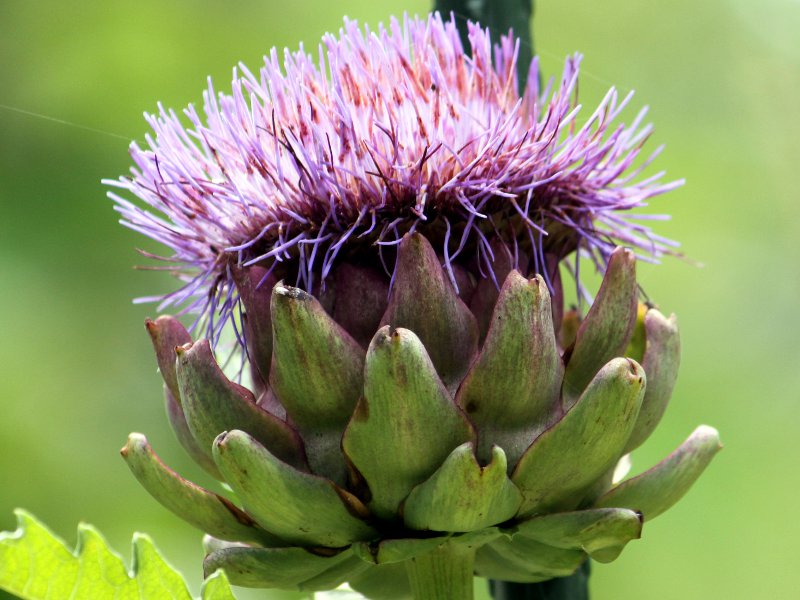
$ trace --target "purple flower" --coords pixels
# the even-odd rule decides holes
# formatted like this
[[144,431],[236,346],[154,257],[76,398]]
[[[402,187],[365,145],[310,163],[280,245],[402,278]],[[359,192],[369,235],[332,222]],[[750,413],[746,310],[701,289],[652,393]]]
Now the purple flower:
[[260,71],[254,74],[243,65],[234,69],[231,94],[217,93],[209,80],[202,114],[191,104],[184,112],[185,119],[159,105],[159,114],[146,117],[156,135],[146,137],[147,148],[132,144],[132,176],[106,182],[139,199],[137,204],[110,192],[125,225],[167,246],[172,252],[162,258],[183,282],[181,288],[161,297],[160,310],[172,304],[201,315],[210,338],[215,341],[239,303],[233,276],[236,266],[258,264],[297,287],[313,292],[323,289],[337,263],[357,253],[359,261],[377,263],[392,278],[397,245],[405,232],[418,231],[432,241],[452,282],[458,287],[458,267],[468,264],[472,273],[493,277],[494,237],[512,249],[514,266],[524,274],[542,273],[552,289],[553,266],[570,255],[588,254],[602,268],[616,245],[632,246],[640,258],[655,260],[675,245],[636,221],[661,217],[630,214],[650,198],[679,186],[681,182],[662,183],[662,173],[643,179],[638,176],[660,150],[643,162],[639,154],[651,131],[642,110],[629,125],[614,123],[632,95],[621,98],[613,87],[587,119],[579,118],[577,87],[580,56],[568,57],[560,81],[540,90],[538,61],[532,61],[525,89],[520,94],[516,73],[517,42],[507,36],[493,47],[488,31],[469,25],[470,54],[464,52],[455,24],[436,14],[423,19],[409,17],[373,31],[346,20],[338,36],[326,35],[319,49],[317,62],[306,52],[271,51]]
[[[612,89],[587,120],[577,120],[578,57],[568,58],[560,83],[540,91],[535,60],[521,96],[516,81],[518,45],[509,37],[492,47],[488,32],[471,25],[469,55],[461,46],[455,24],[436,15],[369,32],[348,21],[338,37],[325,37],[317,65],[304,53],[271,53],[259,75],[235,69],[232,96],[206,91],[204,117],[188,107],[189,130],[171,110],[148,119],[156,134],[147,151],[133,145],[134,176],[112,183],[141,199],[137,205],[112,193],[124,224],[172,248],[166,259],[185,285],[160,300],[196,314],[205,331],[193,337],[175,317],[163,316],[146,324],[164,382],[168,415],[178,440],[200,466],[231,488],[241,506],[182,478],[163,464],[141,434],[132,434],[122,453],[137,479],[162,505],[209,534],[204,571],[223,568],[238,586],[323,590],[347,581],[367,597],[472,598],[473,575],[518,582],[534,582],[572,574],[590,556],[601,562],[613,561],[628,541],[640,537],[643,523],[665,511],[686,492],[720,448],[716,430],[701,426],[678,450],[646,473],[617,485],[611,479],[621,458],[647,439],[666,409],[678,372],[680,344],[676,319],[639,303],[634,252],[655,261],[672,246],[635,221],[631,210],[679,184],[638,177],[648,162],[639,156],[651,128],[642,125],[643,110],[630,125],[612,125],[627,102]],[[606,272],[587,315],[565,308],[560,264],[578,280],[578,257],[583,253]],[[227,377],[212,351],[227,323],[232,323],[243,349],[239,384]]]

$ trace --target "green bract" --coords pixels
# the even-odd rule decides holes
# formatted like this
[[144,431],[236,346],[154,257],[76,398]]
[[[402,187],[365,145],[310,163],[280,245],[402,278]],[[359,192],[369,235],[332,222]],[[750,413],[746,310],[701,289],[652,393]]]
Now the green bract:
[[525,278],[504,263],[505,246],[495,244],[498,290],[490,280],[459,273],[465,283],[457,293],[426,237],[408,233],[399,245],[393,286],[366,267],[346,263],[337,268],[329,290],[313,295],[274,280],[261,267],[239,268],[234,275],[246,313],[243,320],[255,389],[251,391],[227,379],[215,361],[208,341],[193,342],[178,321],[166,316],[147,324],[165,383],[169,416],[180,441],[197,462],[234,491],[237,503],[184,480],[161,463],[140,434],[132,434],[122,453],[137,478],[162,505],[209,534],[205,569],[210,573],[221,567],[235,585],[308,590],[328,589],[346,581],[370,598],[406,598],[440,552],[461,558],[446,564],[495,579],[529,583],[573,573],[589,555],[602,563],[615,559],[627,542],[640,536],[642,523],[666,510],[684,494],[720,447],[716,430],[701,425],[672,455],[648,472],[617,485],[611,478],[619,461],[645,440],[664,412],[678,371],[679,346],[676,319],[638,305],[634,255],[621,247],[613,253],[596,299],[584,320],[563,312],[561,294],[552,297],[542,277]]

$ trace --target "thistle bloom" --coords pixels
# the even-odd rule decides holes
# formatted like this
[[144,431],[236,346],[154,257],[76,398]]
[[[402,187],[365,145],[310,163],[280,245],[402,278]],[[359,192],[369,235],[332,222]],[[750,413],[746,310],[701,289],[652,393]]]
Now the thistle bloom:
[[649,217],[628,212],[682,182],[661,183],[661,174],[637,181],[638,174],[657,154],[632,169],[652,128],[642,125],[645,109],[628,125],[614,123],[632,95],[621,98],[613,87],[592,114],[581,123],[577,95],[579,56],[567,58],[560,82],[540,90],[538,62],[532,62],[525,90],[518,92],[515,41],[507,36],[493,47],[488,32],[470,24],[471,58],[464,53],[455,24],[435,15],[423,20],[406,20],[372,32],[348,20],[339,36],[325,36],[316,65],[305,51],[280,56],[274,48],[257,75],[242,65],[234,69],[231,95],[217,94],[210,81],[204,96],[204,119],[192,105],[185,110],[189,128],[169,109],[147,117],[156,137],[147,136],[148,149],[133,144],[131,152],[137,167],[130,178],[106,182],[128,191],[148,205],[144,208],[112,193],[124,224],[166,245],[174,253],[164,258],[186,283],[182,288],[164,296],[160,310],[174,304],[207,317],[209,336],[215,339],[236,305],[233,266],[260,264],[308,292],[324,287],[339,259],[358,252],[360,261],[382,260],[388,273],[393,273],[392,256],[384,252],[407,232],[419,231],[432,240],[453,284],[459,289],[458,265],[468,264],[478,276],[490,275],[494,254],[490,239],[499,238],[512,248],[513,267],[524,273],[542,273],[552,292],[553,264],[581,248],[603,266],[618,243],[638,249],[640,257],[658,257],[672,245],[636,221]]
[[[149,119],[157,135],[146,152],[133,146],[134,176],[116,183],[146,202],[148,210],[114,195],[125,224],[171,247],[173,267],[186,284],[162,300],[201,314],[209,340],[195,340],[177,319],[165,315],[147,323],[164,383],[169,417],[179,441],[198,463],[233,490],[242,506],[182,478],[161,463],[142,435],[133,433],[122,453],[141,484],[166,507],[208,533],[206,570],[221,568],[239,585],[311,590],[334,587],[345,581],[371,598],[470,598],[473,574],[523,583],[571,574],[588,558],[613,561],[627,542],[640,536],[643,521],[659,515],[684,494],[720,447],[715,430],[702,426],[675,452],[643,475],[619,483],[614,474],[661,420],[677,376],[679,344],[676,320],[638,302],[634,253],[655,259],[671,246],[632,220],[629,210],[678,184],[638,178],[638,154],[649,132],[639,116],[630,127],[610,125],[626,103],[612,89],[585,124],[577,125],[577,58],[568,59],[560,85],[541,92],[534,61],[523,95],[517,93],[516,47],[509,37],[493,48],[487,31],[470,27],[471,55],[464,53],[454,24],[435,15],[370,33],[347,21],[339,37],[326,36],[317,67],[304,53],[285,54],[283,71],[274,50],[257,78],[242,66],[230,97],[206,91],[205,123],[191,106],[185,113],[193,127],[187,131],[171,111]],[[596,298],[585,317],[564,309],[560,265],[586,252],[606,271]],[[238,327],[252,375],[252,391],[228,379],[215,361],[213,345],[227,321]]]

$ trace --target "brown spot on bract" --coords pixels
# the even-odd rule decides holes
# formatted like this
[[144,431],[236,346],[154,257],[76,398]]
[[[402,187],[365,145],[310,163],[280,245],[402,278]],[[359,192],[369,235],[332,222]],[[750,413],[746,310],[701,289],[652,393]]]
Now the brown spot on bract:
[[255,521],[226,498],[219,496],[216,497],[238,522],[247,527],[253,527],[256,525]]

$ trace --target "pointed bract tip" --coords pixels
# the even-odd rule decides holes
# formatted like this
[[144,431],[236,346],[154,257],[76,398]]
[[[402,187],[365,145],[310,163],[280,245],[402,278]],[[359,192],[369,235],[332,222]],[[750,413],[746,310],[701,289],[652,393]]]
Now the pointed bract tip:
[[[175,352],[177,356],[183,360],[186,360],[184,356],[197,346],[202,346],[203,341],[207,346],[209,341],[205,340],[201,340],[197,342],[189,342],[185,344],[175,346]],[[210,346],[209,349],[210,352]]]
[[618,268],[622,268],[635,274],[636,262],[636,256],[634,252],[627,247],[617,246],[608,258],[608,266],[607,271],[611,269],[612,265],[616,265]]
[[637,376],[641,377],[642,373],[642,369],[638,362],[633,359],[629,358],[623,359],[627,362],[630,373],[632,376],[637,377]]
[[693,434],[693,437],[700,438],[706,440],[715,440],[717,445],[718,449],[722,449],[724,446],[721,442],[719,433],[717,429],[708,425],[702,424],[696,428]]
[[145,435],[137,432],[131,432],[129,435],[125,445],[121,448],[120,453],[124,458],[126,458],[131,449],[140,448],[148,446],[148,442]]
[[214,447],[221,448],[229,441],[231,435],[237,433],[237,430],[227,431],[227,430],[218,434],[216,438],[214,439],[213,444]]
[[635,261],[635,253],[630,249],[624,246],[617,246],[612,253],[612,256],[619,255],[623,256],[626,261]]

